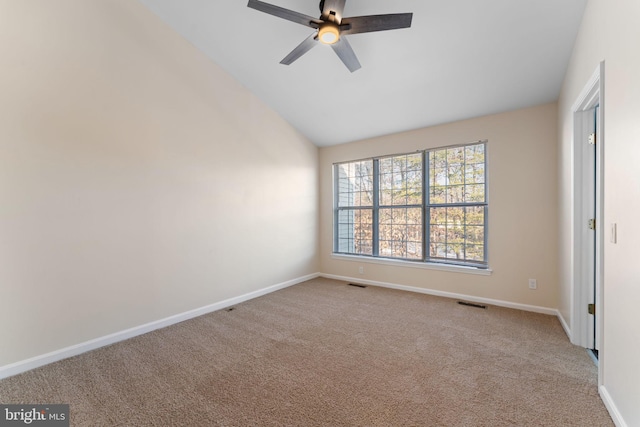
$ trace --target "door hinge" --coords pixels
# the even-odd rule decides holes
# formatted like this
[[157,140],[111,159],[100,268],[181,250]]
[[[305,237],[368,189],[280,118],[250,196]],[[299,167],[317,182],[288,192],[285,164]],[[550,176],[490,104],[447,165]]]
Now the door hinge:
[[588,224],[588,228],[591,230],[595,230],[596,228],[596,220],[595,218],[593,219],[589,219]]
[[596,309],[595,304],[588,304],[588,313],[591,315],[595,315],[595,311]]
[[591,145],[595,145],[596,143],[596,135],[595,133],[591,133],[588,138],[588,143]]

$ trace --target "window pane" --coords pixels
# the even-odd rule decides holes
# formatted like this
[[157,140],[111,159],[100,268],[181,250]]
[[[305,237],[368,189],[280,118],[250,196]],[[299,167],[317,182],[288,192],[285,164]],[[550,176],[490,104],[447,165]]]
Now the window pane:
[[464,198],[466,202],[484,202],[485,198],[484,189],[484,184],[476,184],[474,185],[464,185],[465,193]]
[[474,183],[484,183],[484,164],[477,164],[473,163],[471,164],[467,163],[465,167],[465,183],[469,184]]
[[373,216],[371,209],[347,209],[345,210],[340,210],[338,214],[338,232],[337,241],[338,252],[343,253],[373,255],[373,224],[372,220]]
[[479,225],[484,226],[485,222],[485,218],[484,217],[485,213],[485,209],[482,205],[477,207],[466,207],[466,219],[468,225]]
[[446,169],[447,161],[447,154],[446,150],[437,150],[429,152],[431,164],[430,165],[431,169]]
[[453,207],[451,208],[446,208],[446,223],[451,226],[464,224],[464,217],[465,209],[462,207]]
[[484,262],[484,245],[467,245],[465,250],[466,254],[466,259],[469,261]]
[[373,160],[362,161],[342,164],[337,166],[338,185],[338,207],[373,206]]
[[448,170],[448,185],[459,185],[464,184],[464,164],[450,164]]
[[445,208],[431,208],[430,211],[430,224],[446,224],[446,222],[447,216],[446,218],[447,209]]
[[447,191],[446,203],[465,203],[464,194],[464,185],[453,185],[446,187]]
[[[392,181],[392,173],[380,173],[379,175],[379,186],[380,196],[379,203],[383,206],[392,204],[393,188]],[[382,165],[379,169],[382,171]]]
[[453,259],[461,261],[485,262],[484,246],[485,238],[485,206],[472,206],[470,207],[447,207],[429,208],[429,257],[439,259]]
[[465,237],[464,226],[460,225],[447,225],[447,231],[446,235],[447,243],[464,243]]
[[459,244],[447,244],[447,247],[446,258],[459,260],[463,260],[465,259],[463,250],[464,246],[463,245],[458,243]]
[[445,203],[446,199],[445,194],[446,196],[446,187],[442,186],[432,186],[430,189],[430,202],[433,204],[441,204]]
[[446,161],[449,166],[456,164],[460,165],[464,163],[464,157],[465,151],[464,147],[455,147],[451,148],[445,149],[446,153]]
[[379,200],[380,206],[395,206],[418,205],[422,204],[423,173],[422,172],[422,153],[404,155],[381,159],[379,162],[379,183],[380,181]]
[[430,256],[437,259],[440,258],[446,258],[446,244],[437,243],[433,241],[430,245]]
[[481,203],[485,202],[485,148],[484,143],[464,147],[448,148],[428,152],[430,169],[429,174],[429,182],[430,186],[429,199],[429,204],[440,204]]
[[475,144],[471,145],[465,147],[465,158],[467,164],[472,163],[485,164],[485,144]]
[[444,186],[448,184],[447,177],[447,168],[432,168],[430,174],[430,186]]
[[465,232],[465,243],[469,244],[480,245],[484,244],[484,226],[467,226]]
[[422,208],[381,208],[379,215],[379,256],[408,259],[422,259],[422,237],[423,233],[422,228]]
[[421,204],[422,202],[423,175],[421,170],[417,171],[409,171],[407,174],[407,205],[412,205]]

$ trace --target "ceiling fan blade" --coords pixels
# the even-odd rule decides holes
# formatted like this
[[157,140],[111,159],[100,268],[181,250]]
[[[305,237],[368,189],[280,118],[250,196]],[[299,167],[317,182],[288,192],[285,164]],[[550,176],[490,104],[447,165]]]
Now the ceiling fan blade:
[[328,16],[333,14],[335,17],[335,21],[338,25],[341,23],[346,0],[324,0],[321,4],[322,7],[321,12],[321,16],[323,20],[327,20]]
[[338,42],[331,45],[334,51],[350,71],[353,72],[361,68],[361,65],[358,60],[351,46],[345,37],[341,36]]
[[345,35],[389,30],[405,28],[409,28],[411,25],[413,13],[403,13],[401,14],[395,14],[377,15],[354,17],[344,18],[341,23],[340,28],[340,33]]
[[307,52],[317,44],[316,34],[315,33],[306,39],[284,58],[280,63],[285,65],[289,65],[299,58]]
[[277,6],[266,3],[258,0],[249,0],[248,7],[274,16],[316,29],[324,22],[316,18]]

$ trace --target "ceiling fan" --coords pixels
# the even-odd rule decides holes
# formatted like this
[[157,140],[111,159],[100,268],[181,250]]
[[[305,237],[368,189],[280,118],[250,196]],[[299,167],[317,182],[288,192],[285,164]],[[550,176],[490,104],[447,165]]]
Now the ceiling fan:
[[249,0],[248,7],[318,30],[307,38],[282,60],[281,64],[289,65],[299,58],[320,42],[331,46],[337,55],[351,72],[358,70],[361,66],[351,46],[347,40],[346,35],[370,32],[407,28],[411,27],[412,13],[376,15],[343,18],[343,12],[346,0],[320,0],[320,7],[321,15],[319,19],[284,8],[256,0]]

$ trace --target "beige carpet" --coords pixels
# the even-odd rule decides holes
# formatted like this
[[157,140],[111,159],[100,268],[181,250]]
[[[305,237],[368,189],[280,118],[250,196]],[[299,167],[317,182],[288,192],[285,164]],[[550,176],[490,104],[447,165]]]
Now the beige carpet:
[[85,426],[571,426],[609,426],[613,424],[597,392],[596,369],[585,350],[571,345],[555,317],[489,306],[486,310],[461,306],[453,300],[374,287],[363,289],[332,280],[316,279],[236,306],[232,311],[224,310],[0,381],[0,403],[70,403],[72,425]]

